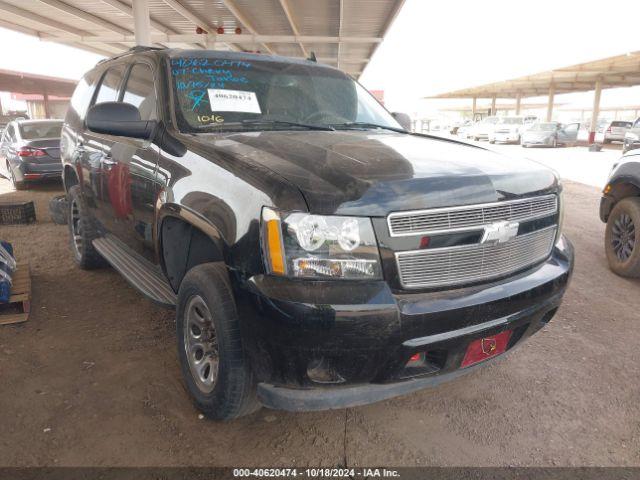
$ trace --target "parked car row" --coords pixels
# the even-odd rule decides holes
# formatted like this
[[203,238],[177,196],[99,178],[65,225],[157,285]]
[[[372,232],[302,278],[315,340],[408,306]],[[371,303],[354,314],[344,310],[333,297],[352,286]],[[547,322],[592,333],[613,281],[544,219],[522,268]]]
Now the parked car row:
[[549,147],[554,147],[572,145],[576,143],[580,123],[563,124],[556,122],[540,122],[535,115],[526,116],[508,116],[502,117],[492,116],[475,123],[468,122],[458,128],[457,133],[461,137],[478,141],[486,139],[491,143],[507,143],[520,144],[524,147],[542,146]]
[[20,190],[24,188],[28,182],[61,177],[62,165],[60,158],[60,138],[63,120],[13,120],[7,124],[0,138],[0,175],[10,179],[15,189]]

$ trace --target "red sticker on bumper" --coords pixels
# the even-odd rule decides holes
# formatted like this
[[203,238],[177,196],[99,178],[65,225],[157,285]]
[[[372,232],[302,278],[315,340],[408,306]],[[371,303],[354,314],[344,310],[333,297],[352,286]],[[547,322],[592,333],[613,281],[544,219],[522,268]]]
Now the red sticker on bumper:
[[507,347],[512,331],[505,331],[495,335],[475,340],[469,344],[464,358],[461,365],[461,368],[467,367],[504,353]]

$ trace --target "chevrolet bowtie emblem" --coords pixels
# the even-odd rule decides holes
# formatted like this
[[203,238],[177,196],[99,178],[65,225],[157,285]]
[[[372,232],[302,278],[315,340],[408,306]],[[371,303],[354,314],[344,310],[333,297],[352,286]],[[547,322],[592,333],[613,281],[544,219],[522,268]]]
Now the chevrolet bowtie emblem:
[[500,221],[486,226],[481,241],[484,245],[485,243],[489,244],[504,243],[516,237],[518,232],[519,224],[518,222]]

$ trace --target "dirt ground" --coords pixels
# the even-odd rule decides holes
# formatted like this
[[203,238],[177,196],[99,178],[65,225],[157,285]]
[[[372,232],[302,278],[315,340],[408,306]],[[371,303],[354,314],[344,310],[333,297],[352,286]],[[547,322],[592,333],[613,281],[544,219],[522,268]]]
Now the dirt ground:
[[603,227],[598,218],[598,189],[578,184],[568,184],[565,231],[576,245],[577,260],[574,278],[559,313],[546,328],[501,361],[450,384],[370,406],[337,411],[296,414],[265,410],[226,425],[200,419],[182,386],[176,353],[173,315],[144,299],[111,269],[89,272],[75,268],[69,251],[66,227],[51,223],[46,204],[60,187],[48,185],[25,192],[13,192],[7,182],[0,179],[0,199],[36,199],[38,223],[31,226],[0,226],[0,237],[13,242],[19,259],[31,261],[33,284],[32,318],[24,325],[0,327],[0,466],[156,466],[179,465],[221,466],[446,465],[545,465],[640,465],[640,282],[618,278],[608,270],[602,247]]

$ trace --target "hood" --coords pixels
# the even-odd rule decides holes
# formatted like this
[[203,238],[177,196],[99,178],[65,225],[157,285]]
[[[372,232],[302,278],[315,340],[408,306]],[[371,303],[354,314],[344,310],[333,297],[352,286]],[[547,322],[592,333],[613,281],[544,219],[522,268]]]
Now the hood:
[[229,133],[225,135],[197,135],[195,141],[205,147],[270,169],[299,189],[312,213],[325,214],[344,214],[368,216],[386,216],[389,212],[396,211],[493,202],[557,189],[557,178],[551,169],[530,161],[513,159],[487,150],[462,143],[417,135],[367,131],[336,131],[272,132]]

